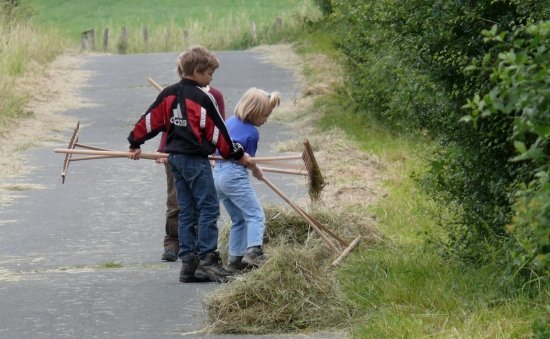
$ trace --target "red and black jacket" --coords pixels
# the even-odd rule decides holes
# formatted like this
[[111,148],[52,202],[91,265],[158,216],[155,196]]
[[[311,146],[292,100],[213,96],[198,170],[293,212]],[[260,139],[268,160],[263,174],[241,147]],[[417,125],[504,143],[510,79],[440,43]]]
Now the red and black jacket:
[[218,109],[216,102],[212,95],[203,91],[197,83],[189,79],[182,79],[181,81],[167,87],[160,92],[156,100],[140,118],[128,138],[131,148],[139,148],[145,141],[155,137],[159,132],[166,131],[167,135],[165,151],[171,154],[183,154],[205,156],[212,154],[217,148],[222,157],[238,160],[243,156],[244,152],[241,146],[231,140],[223,119]]

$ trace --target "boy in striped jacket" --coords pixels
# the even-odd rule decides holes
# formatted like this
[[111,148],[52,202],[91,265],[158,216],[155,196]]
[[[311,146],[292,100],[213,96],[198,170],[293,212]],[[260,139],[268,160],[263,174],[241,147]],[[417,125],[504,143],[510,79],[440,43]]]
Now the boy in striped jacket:
[[183,76],[179,82],[171,85],[162,90],[155,101],[140,118],[128,137],[130,158],[138,161],[141,152],[140,145],[163,131],[167,132],[165,151],[169,154],[168,162],[174,176],[178,202],[180,209],[178,231],[180,246],[179,257],[183,260],[179,278],[180,282],[210,281],[215,282],[226,282],[231,274],[223,268],[222,261],[217,251],[218,237],[217,221],[220,213],[210,162],[207,157],[217,150],[223,158],[232,160],[250,169],[256,178],[261,179],[263,174],[260,169],[243,150],[242,146],[232,141],[213,97],[201,89],[212,81],[214,72],[220,66],[216,56],[200,45],[189,49],[179,57],[178,67],[182,70]]

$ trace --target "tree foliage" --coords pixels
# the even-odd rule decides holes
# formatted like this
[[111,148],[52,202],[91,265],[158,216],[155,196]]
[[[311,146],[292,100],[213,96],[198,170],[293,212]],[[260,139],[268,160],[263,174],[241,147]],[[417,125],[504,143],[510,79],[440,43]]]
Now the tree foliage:
[[[457,219],[442,225],[448,233],[445,251],[471,262],[502,261],[512,271],[516,265],[540,272],[548,272],[548,260],[539,256],[548,250],[548,211],[545,203],[548,172],[548,144],[542,136],[548,134],[548,59],[547,24],[542,21],[550,19],[550,0],[495,0],[491,1],[447,0],[340,0],[332,0],[331,11],[326,18],[335,37],[337,46],[349,57],[349,93],[358,114],[365,114],[384,121],[399,130],[427,135],[437,141],[440,147],[431,157],[429,170],[421,180],[426,190],[456,211]],[[463,118],[469,108],[472,113]]]

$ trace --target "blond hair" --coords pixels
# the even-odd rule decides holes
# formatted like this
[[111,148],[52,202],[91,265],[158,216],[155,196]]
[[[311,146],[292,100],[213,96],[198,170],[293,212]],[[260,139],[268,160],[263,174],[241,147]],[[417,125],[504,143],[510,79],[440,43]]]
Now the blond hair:
[[193,75],[195,71],[202,73],[209,69],[216,70],[219,66],[219,61],[217,57],[207,49],[202,46],[196,46],[186,50],[177,57],[177,72],[180,78]]
[[253,87],[247,90],[242,96],[237,104],[234,114],[243,121],[255,124],[260,118],[269,116],[273,109],[280,104],[280,94],[276,92],[269,93],[263,90]]

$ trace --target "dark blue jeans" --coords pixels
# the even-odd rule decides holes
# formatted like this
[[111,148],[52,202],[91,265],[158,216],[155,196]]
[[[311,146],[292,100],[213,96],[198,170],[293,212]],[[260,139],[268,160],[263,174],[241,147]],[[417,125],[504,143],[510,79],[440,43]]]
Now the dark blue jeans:
[[218,230],[217,223],[220,213],[219,203],[214,184],[210,162],[206,157],[187,155],[178,155],[170,154],[168,159],[175,181],[178,202],[180,210],[178,218],[179,248],[179,258],[189,254],[198,254],[201,258],[207,253],[217,249],[218,239]]

